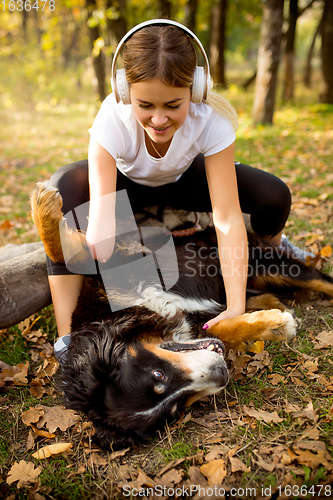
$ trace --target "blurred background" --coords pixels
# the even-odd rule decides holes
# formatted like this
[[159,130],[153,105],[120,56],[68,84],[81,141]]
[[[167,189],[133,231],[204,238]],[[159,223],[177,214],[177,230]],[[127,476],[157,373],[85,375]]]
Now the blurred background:
[[[112,56],[119,41],[128,30],[140,22],[157,17],[171,18],[188,26],[201,40],[210,59],[212,75],[217,88],[229,98],[239,113],[239,125],[236,155],[239,160],[273,172],[285,179],[295,194],[316,199],[321,196],[328,200],[333,198],[332,158],[333,48],[333,0],[179,0],[117,0],[2,0],[0,4],[0,243],[35,240],[37,235],[30,219],[28,196],[36,181],[48,178],[53,171],[64,164],[87,157],[88,131],[104,97],[111,92],[110,71]],[[298,223],[307,228],[308,220]]]

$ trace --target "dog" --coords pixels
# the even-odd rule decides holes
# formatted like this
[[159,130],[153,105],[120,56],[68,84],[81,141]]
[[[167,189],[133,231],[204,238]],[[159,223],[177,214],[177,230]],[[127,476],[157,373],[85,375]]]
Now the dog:
[[[247,313],[236,318],[223,320],[206,331],[201,328],[207,321],[225,309],[225,293],[217,255],[215,230],[208,228],[191,236],[191,231],[176,232],[175,245],[178,260],[179,280],[167,291],[156,279],[156,274],[138,287],[140,293],[133,298],[128,290],[119,290],[111,283],[103,285],[98,279],[86,278],[72,318],[72,332],[60,360],[61,370],[59,386],[65,397],[68,407],[85,413],[95,426],[95,442],[104,450],[116,449],[139,443],[149,438],[168,421],[176,419],[183,409],[202,397],[220,392],[228,383],[227,359],[229,351],[243,351],[255,341],[286,341],[296,336],[296,324],[292,315],[280,301],[278,297],[301,291],[318,291],[333,297],[333,279],[295,259],[285,250],[269,248],[266,242],[249,233],[249,267]],[[74,260],[84,261],[88,255],[83,233],[66,226],[66,238],[60,241],[59,225],[63,220],[61,195],[48,183],[39,183],[31,198],[33,218],[48,255],[54,262],[64,262],[63,247],[69,243]],[[114,258],[118,267],[136,259],[136,251],[152,251],[141,245],[122,240],[116,242]],[[118,304],[118,309],[111,311],[110,298],[113,304]]]

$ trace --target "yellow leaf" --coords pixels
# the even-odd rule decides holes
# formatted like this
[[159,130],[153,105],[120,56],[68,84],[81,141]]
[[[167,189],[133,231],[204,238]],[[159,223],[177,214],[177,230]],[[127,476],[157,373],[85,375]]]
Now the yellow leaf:
[[42,459],[50,457],[51,455],[55,455],[61,453],[62,453],[68,450],[72,447],[72,443],[66,443],[60,442],[62,443],[58,443],[46,446],[40,449],[36,452],[32,454],[33,457],[37,459]]
[[332,249],[331,245],[326,245],[321,249],[320,254],[322,257],[326,257],[327,258],[331,257],[332,253]]
[[207,479],[209,485],[221,484],[227,473],[226,464],[223,458],[206,463],[200,467],[200,471]]
[[248,351],[254,353],[259,353],[264,349],[265,343],[264,341],[256,341],[251,347]]

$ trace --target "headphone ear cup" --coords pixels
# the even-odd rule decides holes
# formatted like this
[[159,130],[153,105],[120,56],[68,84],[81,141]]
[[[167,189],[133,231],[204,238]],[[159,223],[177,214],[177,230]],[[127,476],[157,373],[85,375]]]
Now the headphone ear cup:
[[129,85],[126,79],[125,69],[123,68],[116,71],[116,85],[115,93],[117,101],[117,102],[121,101],[124,104],[131,104],[130,93]]
[[196,66],[196,67],[193,78],[193,82],[191,90],[191,102],[194,103],[201,103],[206,95],[207,91],[206,87],[207,83],[207,78],[203,67],[199,66]]

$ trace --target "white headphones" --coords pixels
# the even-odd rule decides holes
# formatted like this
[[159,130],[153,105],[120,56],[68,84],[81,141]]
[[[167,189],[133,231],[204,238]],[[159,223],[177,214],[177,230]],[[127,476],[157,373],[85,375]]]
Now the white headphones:
[[116,62],[122,47],[127,40],[137,31],[147,26],[154,25],[172,25],[177,27],[189,35],[197,44],[204,58],[206,67],[206,72],[202,66],[196,66],[194,74],[193,83],[191,89],[191,102],[196,103],[200,103],[207,100],[210,87],[210,71],[208,58],[200,41],[193,32],[183,25],[175,21],[163,19],[155,19],[141,23],[133,28],[122,38],[117,47],[113,59],[111,73],[111,85],[117,101],[126,104],[131,104],[129,84],[126,79],[125,71],[123,68],[119,70],[115,71]]

